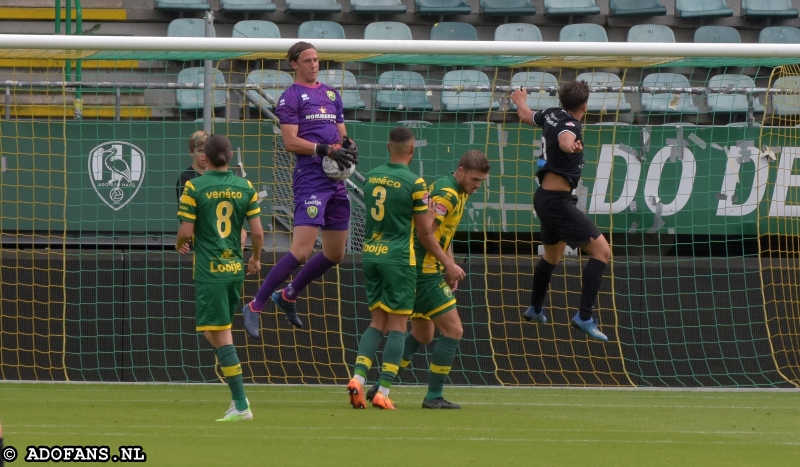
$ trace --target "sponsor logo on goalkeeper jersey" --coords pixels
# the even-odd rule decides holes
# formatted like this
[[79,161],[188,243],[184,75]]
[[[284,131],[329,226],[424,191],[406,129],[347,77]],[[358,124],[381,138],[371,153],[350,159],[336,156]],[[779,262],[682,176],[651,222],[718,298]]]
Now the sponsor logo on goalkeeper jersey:
[[323,105],[318,109],[318,113],[305,115],[305,120],[316,120],[325,119],[335,121],[337,115],[330,113],[328,113],[327,108]]
[[210,273],[237,273],[243,270],[242,264],[239,262],[223,262],[225,263],[218,262],[214,262],[213,259],[210,263]]
[[130,143],[122,141],[109,141],[95,147],[89,153],[88,169],[91,182],[99,198],[108,206],[117,212],[124,207],[135,197],[143,183],[145,172],[145,155],[142,150]]
[[378,243],[376,244],[368,244],[364,245],[363,252],[375,254],[377,256],[389,253],[390,247],[382,243]]

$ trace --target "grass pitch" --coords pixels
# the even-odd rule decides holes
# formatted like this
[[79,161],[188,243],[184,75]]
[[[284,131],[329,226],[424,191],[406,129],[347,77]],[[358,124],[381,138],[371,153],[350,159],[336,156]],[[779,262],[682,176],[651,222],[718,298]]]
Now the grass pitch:
[[24,464],[26,446],[109,445],[113,455],[119,446],[142,445],[148,464],[159,466],[402,466],[753,466],[800,466],[800,391],[685,391],[510,388],[445,388],[446,398],[463,404],[463,410],[424,410],[419,407],[425,391],[422,387],[396,386],[392,392],[397,411],[355,410],[349,406],[345,388],[312,386],[246,386],[255,421],[232,424],[215,423],[229,405],[229,392],[225,385],[131,385],[0,383],[0,416],[7,446],[15,446],[20,456],[13,465]]

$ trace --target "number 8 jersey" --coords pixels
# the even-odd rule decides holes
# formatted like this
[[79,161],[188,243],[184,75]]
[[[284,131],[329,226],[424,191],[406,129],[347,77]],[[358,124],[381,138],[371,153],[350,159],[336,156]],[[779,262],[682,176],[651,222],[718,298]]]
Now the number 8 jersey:
[[405,164],[387,163],[368,172],[364,187],[366,216],[364,244],[361,261],[416,266],[416,260],[413,247],[415,231],[414,215],[427,212],[427,190],[424,180],[411,172]]
[[204,282],[229,282],[244,279],[245,269],[243,264],[240,233],[245,219],[252,219],[260,214],[260,208],[257,202],[257,194],[251,183],[245,179],[236,176],[230,171],[222,171],[208,170],[205,174],[187,182],[180,200],[178,220],[194,223],[194,280]]

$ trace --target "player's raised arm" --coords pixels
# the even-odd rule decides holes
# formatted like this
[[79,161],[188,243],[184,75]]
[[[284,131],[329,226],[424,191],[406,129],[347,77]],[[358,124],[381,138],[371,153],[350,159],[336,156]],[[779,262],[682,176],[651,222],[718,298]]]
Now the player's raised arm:
[[527,104],[527,89],[523,87],[513,92],[510,98],[517,107],[517,113],[521,121],[522,122],[533,126],[533,116],[534,112]]

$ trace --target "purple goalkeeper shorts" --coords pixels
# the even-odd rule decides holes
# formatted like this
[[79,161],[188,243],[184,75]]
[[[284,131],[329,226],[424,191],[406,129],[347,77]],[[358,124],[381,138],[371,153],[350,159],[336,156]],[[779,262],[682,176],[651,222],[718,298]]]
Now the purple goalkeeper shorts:
[[344,190],[325,190],[312,193],[295,193],[295,203],[294,222],[295,226],[312,226],[319,227],[323,230],[345,231],[349,229],[350,221],[350,202]]

